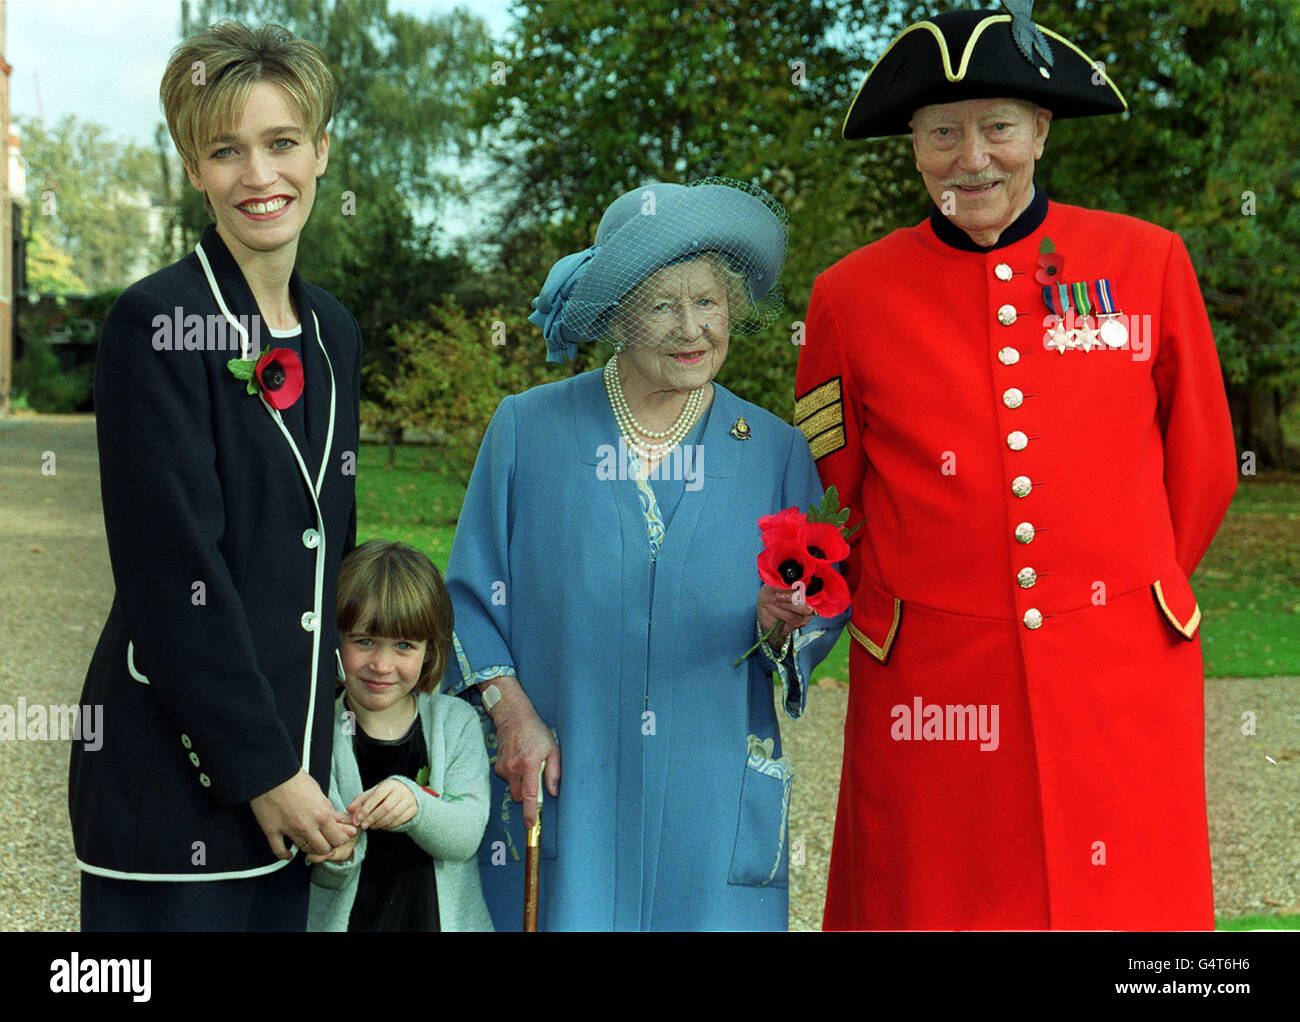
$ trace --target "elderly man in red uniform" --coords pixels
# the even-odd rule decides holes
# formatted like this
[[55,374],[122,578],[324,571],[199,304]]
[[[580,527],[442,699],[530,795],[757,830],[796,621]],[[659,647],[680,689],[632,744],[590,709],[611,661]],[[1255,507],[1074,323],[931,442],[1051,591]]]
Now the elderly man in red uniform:
[[1203,681],[1198,608],[1188,580],[1214,535],[1236,487],[1235,452],[1220,367],[1193,267],[1178,235],[1132,218],[1050,202],[1032,178],[1053,118],[1121,112],[1125,101],[1101,69],[1069,41],[1032,23],[1028,3],[1006,3],[1004,12],[957,11],[908,28],[873,67],[846,116],[846,139],[912,133],[916,163],[935,205],[928,220],[856,251],[817,277],[798,370],[796,414],[822,474],[864,522],[848,565],[853,598],[850,706],[824,924],[827,929],[1205,929],[1214,925],[1203,769]]

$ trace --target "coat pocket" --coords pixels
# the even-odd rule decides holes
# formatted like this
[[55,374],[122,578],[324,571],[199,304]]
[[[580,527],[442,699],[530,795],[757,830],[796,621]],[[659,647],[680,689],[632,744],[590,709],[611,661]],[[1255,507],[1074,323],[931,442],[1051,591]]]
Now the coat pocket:
[[727,882],[734,885],[788,887],[788,856],[787,841],[790,794],[795,770],[787,758],[771,759],[773,740],[760,741],[756,736],[750,735],[741,791],[737,832]]
[[848,629],[853,638],[875,659],[882,664],[887,663],[900,627],[903,605],[902,599],[896,598],[868,576],[861,574],[853,597],[852,614]]
[[1189,582],[1180,569],[1175,569],[1164,577],[1152,583],[1151,589],[1161,613],[1172,628],[1185,640],[1190,641],[1194,639],[1201,623],[1201,611]]
[[126,660],[126,664],[129,675],[138,682],[147,685],[151,684],[150,680],[136,668],[134,661],[133,648],[133,642],[128,640]]

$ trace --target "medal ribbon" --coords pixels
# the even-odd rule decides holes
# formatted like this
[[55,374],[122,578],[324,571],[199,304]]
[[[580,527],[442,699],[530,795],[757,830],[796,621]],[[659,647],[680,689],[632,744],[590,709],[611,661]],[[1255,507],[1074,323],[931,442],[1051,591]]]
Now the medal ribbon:
[[1116,314],[1110,280],[1102,277],[1094,282],[1098,305],[1101,315],[1105,317]]
[[1086,282],[1077,282],[1070,285],[1075,300],[1075,304],[1080,316],[1085,319],[1088,317],[1091,311],[1091,306],[1088,295],[1088,290]]
[[[1063,321],[1071,308],[1070,285],[1059,284],[1043,286],[1043,297],[1050,311]],[[1053,292],[1055,292],[1055,298],[1059,300],[1059,310],[1055,304]]]

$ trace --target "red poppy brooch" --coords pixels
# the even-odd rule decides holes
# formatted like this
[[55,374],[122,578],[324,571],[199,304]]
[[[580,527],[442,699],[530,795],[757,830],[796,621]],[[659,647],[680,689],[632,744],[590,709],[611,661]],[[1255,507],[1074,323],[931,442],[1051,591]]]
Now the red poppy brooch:
[[1035,273],[1035,279],[1040,285],[1047,287],[1057,283],[1064,268],[1064,257],[1055,251],[1054,243],[1045,236],[1040,244],[1040,255],[1038,259],[1038,268]]
[[269,349],[257,359],[230,359],[227,364],[229,370],[236,378],[246,382],[248,394],[262,396],[271,407],[280,410],[288,409],[300,398],[304,387],[304,377],[302,364],[296,352],[288,348]]
[[[849,556],[848,539],[861,525],[845,528],[850,510],[840,507],[836,487],[826,489],[821,505],[813,505],[805,513],[792,506],[774,515],[762,516],[757,521],[765,547],[756,560],[762,582],[782,589],[793,590],[795,603],[804,603],[821,617],[833,617],[843,612],[851,602],[847,584],[835,566]],[[735,662],[737,666],[781,627],[778,620],[760,641]]]

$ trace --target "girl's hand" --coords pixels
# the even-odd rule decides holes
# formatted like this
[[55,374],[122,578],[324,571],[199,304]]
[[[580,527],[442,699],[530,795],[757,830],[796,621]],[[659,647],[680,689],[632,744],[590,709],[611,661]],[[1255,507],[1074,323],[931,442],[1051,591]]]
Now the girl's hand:
[[355,798],[348,808],[355,826],[363,830],[390,830],[406,823],[415,817],[418,808],[415,796],[403,782],[390,777]]
[[306,860],[309,864],[316,864],[324,861],[345,862],[351,859],[359,836],[354,834],[342,844],[334,848],[327,854],[308,853]]

